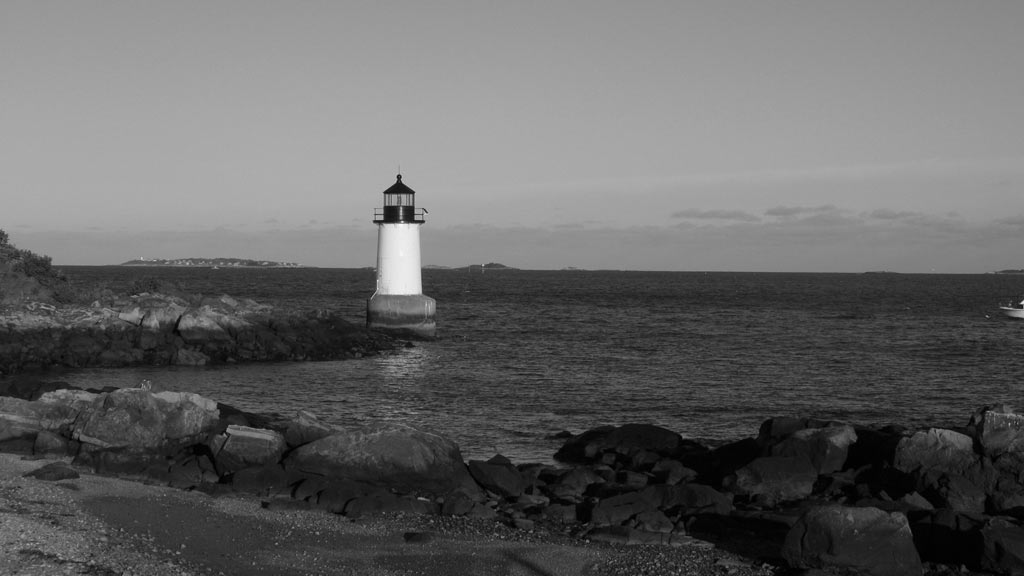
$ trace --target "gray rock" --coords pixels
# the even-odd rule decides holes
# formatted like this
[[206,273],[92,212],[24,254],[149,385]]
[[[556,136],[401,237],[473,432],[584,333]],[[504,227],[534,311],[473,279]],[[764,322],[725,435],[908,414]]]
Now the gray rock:
[[818,474],[816,469],[806,457],[792,457],[770,456],[758,458],[746,466],[736,471],[733,488],[736,493],[755,497],[764,504],[773,505],[782,501],[803,499],[811,494]]
[[554,521],[564,523],[572,523],[578,521],[578,513],[576,505],[566,504],[551,504],[544,509],[543,514],[545,517]]
[[1016,414],[1005,405],[991,409],[986,409],[975,415],[972,421],[976,436],[984,454],[994,457],[1007,452],[1019,452],[1024,451],[1024,415]]
[[685,466],[677,460],[665,458],[658,461],[651,467],[651,472],[656,482],[663,484],[673,485],[694,480],[697,476],[697,472]]
[[916,492],[912,492],[901,497],[898,501],[911,509],[924,510],[934,510],[934,507],[931,502]]
[[980,569],[1000,574],[1019,574],[1024,573],[1024,528],[1005,519],[999,518],[992,518],[980,530],[982,541],[982,552],[979,564]]
[[317,416],[310,412],[304,411],[299,411],[294,419],[289,422],[286,428],[284,436],[286,442],[289,447],[297,447],[329,435],[335,430],[331,426],[321,421]]
[[33,438],[39,431],[44,429],[40,407],[38,403],[17,398],[5,397],[0,397],[0,441],[5,441],[24,438]]
[[674,524],[661,510],[647,510],[637,514],[633,518],[636,528],[645,532],[662,533],[671,533],[674,529]]
[[68,451],[68,443],[67,439],[60,435],[48,430],[42,430],[36,435],[33,446],[33,455],[65,455]]
[[551,483],[544,489],[548,494],[557,499],[572,502],[579,502],[587,488],[593,484],[605,483],[605,479],[594,471],[587,467],[575,467],[560,476],[555,483]]
[[794,432],[771,447],[770,451],[772,456],[802,456],[807,458],[820,474],[835,472],[842,470],[846,461],[850,446],[858,439],[853,426],[842,424],[834,424],[825,427],[817,428],[805,428]]
[[441,514],[445,515],[462,516],[469,514],[473,509],[477,502],[473,495],[468,493],[464,490],[455,490],[445,496],[442,503]]
[[699,514],[708,514],[727,515],[734,509],[731,497],[716,490],[710,486],[690,483],[668,487],[662,491],[661,509],[685,516],[691,516]]
[[603,454],[608,453],[630,458],[639,452],[648,451],[665,456],[673,456],[677,454],[682,444],[682,437],[677,433],[658,426],[646,424],[627,424],[620,427],[605,426],[592,429],[567,441],[556,453],[554,459],[565,462],[588,463],[599,460]]
[[956,474],[961,474],[976,463],[978,456],[974,451],[974,441],[970,436],[947,429],[932,428],[926,431],[921,431],[901,440],[897,445],[893,466],[900,471],[909,473],[933,470]]
[[259,467],[270,464],[276,464],[280,459],[286,448],[284,437],[276,431],[235,425],[229,425],[224,432],[215,436],[210,442],[210,446],[219,470],[226,472],[234,471],[249,467]]
[[888,513],[875,508],[854,508],[838,506],[821,506],[811,508],[805,512],[787,534],[782,550],[782,556],[793,568],[810,569],[838,569],[871,576],[904,576],[922,573],[922,564],[914,543],[912,532],[905,516],[899,512]]
[[986,491],[968,478],[955,474],[948,474],[935,471],[922,475],[922,482],[925,486],[927,496],[940,507],[947,508],[960,512],[985,513],[987,497]]
[[493,460],[489,461],[472,460],[468,462],[468,469],[474,480],[486,489],[502,497],[513,498],[520,496],[526,488],[526,482],[519,470],[512,465]]
[[157,449],[165,447],[169,444],[186,443],[209,433],[216,424],[219,416],[216,403],[195,394],[168,392],[155,394],[143,389],[133,388],[119,390],[98,396],[82,420],[72,431],[72,437],[92,447],[105,448]]
[[138,298],[139,307],[143,316],[139,324],[142,328],[154,331],[169,331],[174,329],[180,317],[187,309],[187,303],[177,298],[153,295],[143,298]]
[[590,522],[596,526],[618,525],[639,514],[657,509],[659,503],[652,497],[652,493],[648,491],[641,492],[629,492],[619,495],[599,500],[590,512]]
[[197,309],[191,309],[183,313],[177,322],[176,329],[178,334],[186,344],[192,344],[215,347],[219,345],[229,344],[233,341],[231,337],[217,321],[226,315],[215,312],[208,306],[203,306]]
[[408,492],[420,491],[443,494],[459,488],[476,489],[476,484],[469,475],[457,445],[447,438],[409,426],[392,423],[383,423],[352,430],[339,431],[295,449],[285,460],[285,469],[301,473],[320,475],[329,478],[347,479]]

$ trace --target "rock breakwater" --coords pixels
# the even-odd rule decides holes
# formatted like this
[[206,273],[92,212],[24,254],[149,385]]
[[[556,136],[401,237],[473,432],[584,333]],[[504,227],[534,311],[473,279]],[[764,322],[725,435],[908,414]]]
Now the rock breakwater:
[[555,456],[563,466],[512,462],[501,456],[464,462],[456,443],[431,432],[397,424],[344,428],[326,425],[306,411],[290,417],[246,414],[194,394],[140,388],[100,391],[59,389],[59,385],[41,384],[33,390],[11,388],[0,400],[0,450],[62,457],[97,472],[215,493],[238,492],[259,496],[267,507],[314,508],[354,517],[393,511],[490,519],[525,531],[557,533],[591,541],[672,546],[700,539],[761,562],[794,569],[825,569],[876,575],[942,573],[949,566],[1005,575],[1024,571],[1024,417],[1005,406],[983,407],[971,415],[962,429],[867,428],[839,422],[783,417],[766,420],[756,436],[711,449],[668,430],[647,424],[599,427],[569,438]]
[[229,296],[206,297],[152,293],[142,293],[84,307],[58,306],[34,303],[0,313],[0,375],[56,366],[66,367],[148,365],[200,365],[233,362],[342,359],[374,354],[397,346],[396,340],[353,324],[328,311],[305,313],[284,312],[246,299],[236,299]]

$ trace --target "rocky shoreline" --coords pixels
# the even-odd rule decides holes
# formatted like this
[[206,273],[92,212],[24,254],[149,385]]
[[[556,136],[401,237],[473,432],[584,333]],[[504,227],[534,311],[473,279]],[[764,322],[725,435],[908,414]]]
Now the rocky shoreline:
[[0,451],[58,459],[38,474],[59,476],[81,470],[216,496],[239,496],[260,501],[266,510],[320,512],[355,521],[395,514],[445,525],[493,525],[524,539],[558,540],[581,545],[641,545],[637,550],[692,554],[702,546],[748,559],[736,573],[780,573],[811,569],[860,574],[983,573],[1014,574],[1024,570],[1024,417],[1002,405],[977,410],[961,430],[937,429],[864,428],[844,423],[783,417],[765,420],[757,436],[710,449],[668,430],[645,424],[599,427],[568,438],[555,457],[562,466],[510,462],[499,454],[488,460],[463,460],[455,442],[429,431],[385,423],[356,428],[329,427],[306,411],[287,418],[247,414],[194,394],[140,388],[98,391],[63,389],[59,383],[42,383],[6,390],[0,398]]
[[88,306],[59,306],[38,302],[29,302],[0,311],[0,376],[49,367],[117,367],[133,365],[200,365],[245,362],[307,360],[335,360],[362,357],[401,347],[402,342],[383,334],[353,324],[326,310],[304,313],[284,311],[246,299],[236,299],[226,295],[215,297],[155,292],[145,292],[128,296],[109,296]]

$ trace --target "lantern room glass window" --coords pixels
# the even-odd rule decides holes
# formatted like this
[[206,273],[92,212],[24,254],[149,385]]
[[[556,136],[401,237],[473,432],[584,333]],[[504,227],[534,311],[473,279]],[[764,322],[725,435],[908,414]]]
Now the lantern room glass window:
[[414,194],[402,193],[400,194],[385,194],[385,206],[414,206]]

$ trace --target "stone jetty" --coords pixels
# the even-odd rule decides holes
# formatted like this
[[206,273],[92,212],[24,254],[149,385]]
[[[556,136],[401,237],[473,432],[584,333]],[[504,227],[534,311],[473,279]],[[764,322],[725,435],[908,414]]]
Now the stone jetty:
[[645,424],[597,427],[569,438],[554,456],[560,465],[514,463],[502,456],[465,462],[456,443],[432,432],[389,422],[350,428],[327,425],[310,412],[282,416],[248,414],[195,394],[139,388],[110,390],[67,389],[58,383],[18,384],[7,378],[0,387],[0,447],[2,451],[60,458],[36,473],[43,479],[61,479],[81,469],[216,494],[250,494],[269,507],[320,509],[355,518],[387,511],[485,518],[526,531],[549,531],[589,541],[628,545],[676,546],[700,540],[778,568],[849,574],[896,575],[969,571],[1016,575],[1024,570],[1024,417],[1005,406],[986,406],[966,416],[963,428],[909,430],[896,427],[869,428],[841,422],[785,417],[766,419],[757,436],[716,447],[703,446],[667,429]]
[[297,312],[277,310],[268,305],[224,295],[215,297],[155,292],[145,292],[128,296],[112,296],[104,301],[97,300],[90,306],[57,306],[41,302],[27,302],[0,311],[0,375],[53,367],[114,367],[134,365],[200,365],[241,362],[299,360],[336,360],[370,355],[397,347],[399,341],[348,322],[330,311]]

